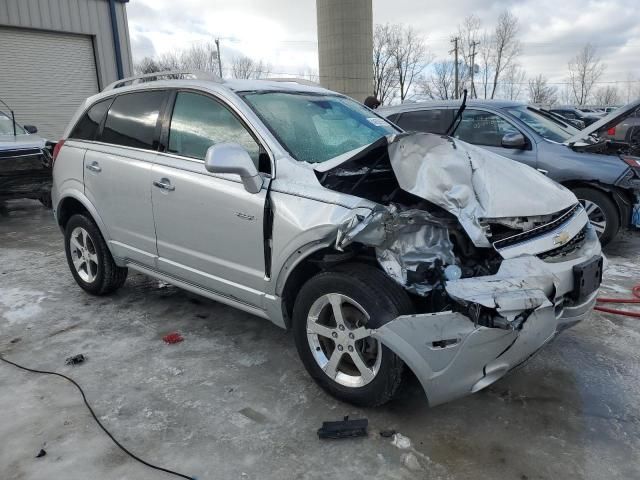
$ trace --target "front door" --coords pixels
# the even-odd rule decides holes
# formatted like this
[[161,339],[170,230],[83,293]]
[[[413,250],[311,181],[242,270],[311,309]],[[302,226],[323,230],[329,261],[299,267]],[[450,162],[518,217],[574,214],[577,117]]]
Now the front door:
[[[537,156],[535,143],[509,121],[497,114],[489,111],[469,108],[463,112],[462,120],[455,133],[455,137],[468,143],[482,147],[495,153],[530,166],[537,169]],[[502,138],[508,133],[521,133],[527,141],[527,147],[520,149],[502,147]]]
[[208,147],[219,142],[235,142],[245,147],[257,165],[260,154],[259,144],[245,126],[222,102],[204,94],[182,91],[177,93],[169,126],[166,152],[160,153],[152,170],[152,201],[156,229],[159,269],[167,274],[254,306],[261,307],[265,282],[265,265],[263,235],[263,222],[266,188],[255,194],[246,191],[237,175],[212,174],[205,169],[204,158]]

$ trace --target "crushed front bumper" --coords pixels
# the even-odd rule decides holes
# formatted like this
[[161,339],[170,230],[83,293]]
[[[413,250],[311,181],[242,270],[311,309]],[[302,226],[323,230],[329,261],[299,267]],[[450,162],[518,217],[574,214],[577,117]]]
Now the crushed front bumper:
[[597,290],[578,299],[574,297],[574,267],[587,259],[601,255],[599,242],[590,239],[573,259],[554,263],[529,255],[504,260],[496,275],[463,279],[447,282],[446,290],[450,297],[462,305],[488,309],[500,318],[500,328],[483,326],[472,318],[473,309],[401,316],[373,331],[372,335],[397,354],[419,379],[432,406],[447,402],[485,388],[533,355],[559,332],[588,317],[595,304]]

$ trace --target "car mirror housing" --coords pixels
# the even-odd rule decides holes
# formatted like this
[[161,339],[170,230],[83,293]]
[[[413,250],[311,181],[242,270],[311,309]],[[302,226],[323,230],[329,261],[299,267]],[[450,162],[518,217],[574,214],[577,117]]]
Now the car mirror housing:
[[521,149],[526,147],[526,141],[523,135],[519,133],[508,133],[503,136],[501,143],[502,147],[506,148],[517,149]]
[[25,125],[23,126],[25,130],[26,131],[30,134],[34,134],[37,133],[38,130],[36,126],[32,125]]
[[253,161],[246,150],[241,145],[234,143],[219,143],[208,148],[205,157],[205,166],[206,170],[212,173],[226,173],[239,175],[242,182],[246,190],[250,193],[256,193],[261,190],[263,181]]

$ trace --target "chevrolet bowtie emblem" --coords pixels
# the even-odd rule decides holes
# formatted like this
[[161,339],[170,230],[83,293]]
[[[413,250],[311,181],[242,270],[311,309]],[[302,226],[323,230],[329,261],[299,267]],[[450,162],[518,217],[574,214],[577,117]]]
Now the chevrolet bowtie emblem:
[[559,233],[555,235],[554,234],[553,241],[554,245],[561,245],[559,246],[566,244],[570,239],[569,233],[565,232],[567,231],[563,231]]

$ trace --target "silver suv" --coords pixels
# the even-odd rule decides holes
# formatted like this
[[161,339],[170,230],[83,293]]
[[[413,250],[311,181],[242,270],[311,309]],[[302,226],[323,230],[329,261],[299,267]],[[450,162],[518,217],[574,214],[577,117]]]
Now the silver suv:
[[483,389],[529,358],[560,331],[591,314],[603,269],[600,245],[585,212],[572,193],[535,170],[453,138],[421,133],[406,134],[362,105],[340,94],[292,80],[246,81],[182,78],[174,72],[167,81],[161,76],[121,81],[89,99],[73,118],[54,154],[54,212],[64,235],[68,265],[79,286],[93,295],[107,294],[124,285],[128,267],[267,319],[292,331],[301,360],[318,384],[336,397],[360,405],[380,405],[396,393],[405,365],[418,377],[432,406]]

